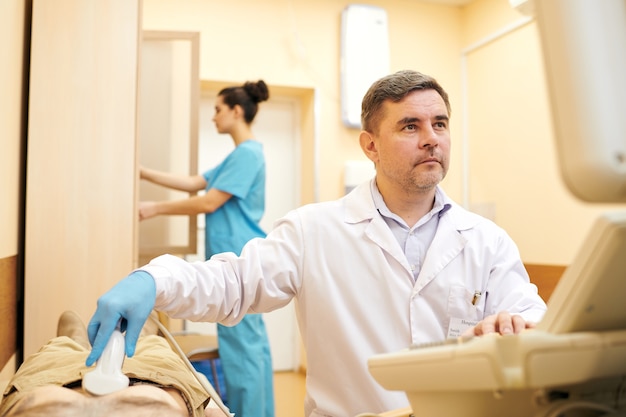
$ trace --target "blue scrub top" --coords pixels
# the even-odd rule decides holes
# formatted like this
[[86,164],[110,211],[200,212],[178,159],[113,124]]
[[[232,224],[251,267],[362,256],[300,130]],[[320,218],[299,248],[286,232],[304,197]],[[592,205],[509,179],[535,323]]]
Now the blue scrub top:
[[206,214],[205,255],[207,259],[216,253],[233,252],[239,255],[246,242],[255,237],[265,237],[266,233],[261,228],[259,223],[264,213],[265,205],[265,163],[262,144],[254,140],[247,140],[238,146],[217,166],[205,172],[203,176],[207,182],[206,190],[213,188],[232,194],[231,198],[215,212]]

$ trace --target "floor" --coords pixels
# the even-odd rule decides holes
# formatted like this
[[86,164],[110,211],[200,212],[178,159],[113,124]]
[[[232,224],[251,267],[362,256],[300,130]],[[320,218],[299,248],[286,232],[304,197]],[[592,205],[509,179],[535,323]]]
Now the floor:
[[304,412],[305,380],[305,376],[303,372],[276,372],[274,377],[275,403],[275,417],[304,417]]
[[[303,405],[305,393],[305,374],[302,372],[277,372],[274,374],[275,392],[275,417],[304,417],[304,410]],[[402,409],[392,410],[388,412],[380,414],[380,417],[412,417],[411,409],[408,407]]]

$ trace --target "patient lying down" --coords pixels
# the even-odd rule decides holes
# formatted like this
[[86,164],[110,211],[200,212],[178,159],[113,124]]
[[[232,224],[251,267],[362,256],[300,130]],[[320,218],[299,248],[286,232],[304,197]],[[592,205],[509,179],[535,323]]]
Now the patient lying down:
[[124,360],[123,371],[130,379],[129,387],[105,396],[94,396],[85,391],[81,384],[83,376],[93,369],[85,367],[85,361],[90,349],[85,326],[74,312],[64,312],[60,318],[56,336],[23,363],[7,386],[0,404],[0,417],[16,417],[55,416],[72,417],[76,416],[139,417],[157,416],[162,417],[224,417],[224,413],[219,408],[206,408],[210,398],[192,372],[172,349],[164,338],[157,335],[156,325],[153,330],[146,326],[138,343],[135,355]]

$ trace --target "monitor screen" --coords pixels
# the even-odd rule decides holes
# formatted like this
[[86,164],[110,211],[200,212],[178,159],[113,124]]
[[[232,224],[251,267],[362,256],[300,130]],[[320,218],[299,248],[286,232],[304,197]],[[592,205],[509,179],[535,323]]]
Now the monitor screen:
[[579,199],[590,202],[626,202],[626,0],[535,0],[535,12],[544,59],[555,133],[556,147],[561,175],[569,190]]
[[542,321],[538,324],[537,329],[556,334],[589,331],[605,331],[626,329],[626,303],[624,299],[626,292],[626,211],[605,213],[596,220],[573,261],[565,271],[548,302],[548,309]]

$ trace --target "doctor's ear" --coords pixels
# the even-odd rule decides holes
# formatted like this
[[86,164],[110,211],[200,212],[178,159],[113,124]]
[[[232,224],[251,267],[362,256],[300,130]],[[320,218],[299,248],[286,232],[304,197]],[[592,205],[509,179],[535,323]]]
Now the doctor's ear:
[[378,152],[376,142],[372,133],[365,131],[361,131],[359,138],[359,142],[362,149],[366,156],[372,161],[376,163],[378,159]]

